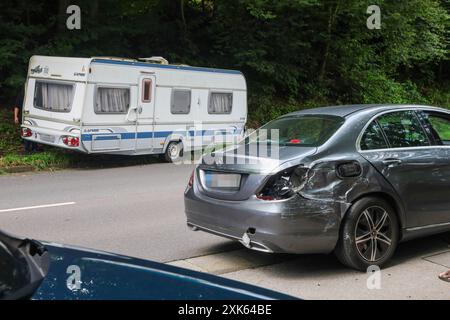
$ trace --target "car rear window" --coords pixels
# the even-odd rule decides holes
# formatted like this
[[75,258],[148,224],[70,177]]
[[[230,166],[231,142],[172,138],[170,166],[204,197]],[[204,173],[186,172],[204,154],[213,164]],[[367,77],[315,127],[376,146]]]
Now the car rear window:
[[343,117],[324,115],[301,115],[299,116],[289,116],[280,118],[270,122],[256,131],[246,139],[246,143],[257,141],[260,143],[266,142],[271,143],[278,143],[283,146],[314,147],[322,145],[340,128],[345,121]]
[[361,145],[361,150],[369,150],[382,149],[389,148],[389,146],[385,138],[381,128],[378,123],[377,121],[373,121],[366,130],[363,136],[362,137],[360,147]]

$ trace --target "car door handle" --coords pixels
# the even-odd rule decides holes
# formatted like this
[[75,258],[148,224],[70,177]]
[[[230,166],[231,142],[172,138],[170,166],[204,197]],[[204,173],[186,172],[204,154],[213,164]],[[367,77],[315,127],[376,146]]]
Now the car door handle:
[[394,158],[390,158],[388,159],[382,160],[382,163],[388,166],[395,166],[400,165],[402,164],[402,160]]

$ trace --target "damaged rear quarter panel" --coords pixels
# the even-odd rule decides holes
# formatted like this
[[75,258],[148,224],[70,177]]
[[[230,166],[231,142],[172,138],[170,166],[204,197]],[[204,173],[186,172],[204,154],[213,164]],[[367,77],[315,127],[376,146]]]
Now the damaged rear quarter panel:
[[[392,197],[392,189],[371,164],[361,156],[355,158],[354,153],[352,157],[347,157],[328,159],[324,158],[310,163],[307,167],[309,168],[304,178],[304,183],[298,187],[297,192],[301,199],[297,202],[301,210],[296,211],[303,214],[314,213],[329,214],[334,212],[339,215],[340,221],[345,215],[345,214],[354,202],[361,197],[372,194],[387,194]],[[339,164],[355,161],[360,164],[362,171],[360,175],[356,177],[343,178],[338,175],[337,170]]]

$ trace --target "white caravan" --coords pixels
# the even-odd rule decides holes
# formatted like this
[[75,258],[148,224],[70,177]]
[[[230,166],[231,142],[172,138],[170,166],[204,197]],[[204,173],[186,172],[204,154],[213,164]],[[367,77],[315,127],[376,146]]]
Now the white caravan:
[[240,71],[193,67],[182,65],[170,65],[164,58],[156,57],[140,60],[113,58],[77,58],[34,56],[30,59],[24,102],[22,133],[23,138],[40,143],[87,153],[100,153],[129,155],[152,154],[165,154],[167,159],[173,161],[181,156],[181,152],[195,150],[205,147],[224,135],[242,138],[247,117],[247,93],[245,77]]

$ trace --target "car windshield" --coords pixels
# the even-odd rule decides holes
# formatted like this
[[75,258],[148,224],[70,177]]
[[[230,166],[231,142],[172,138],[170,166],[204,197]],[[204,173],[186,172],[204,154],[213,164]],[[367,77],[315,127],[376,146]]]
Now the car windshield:
[[270,122],[257,130],[245,139],[246,144],[258,142],[263,143],[274,144],[278,143],[282,146],[293,146],[316,147],[323,144],[341,127],[345,120],[339,116],[321,115],[301,115],[299,116],[290,116],[279,118]]

